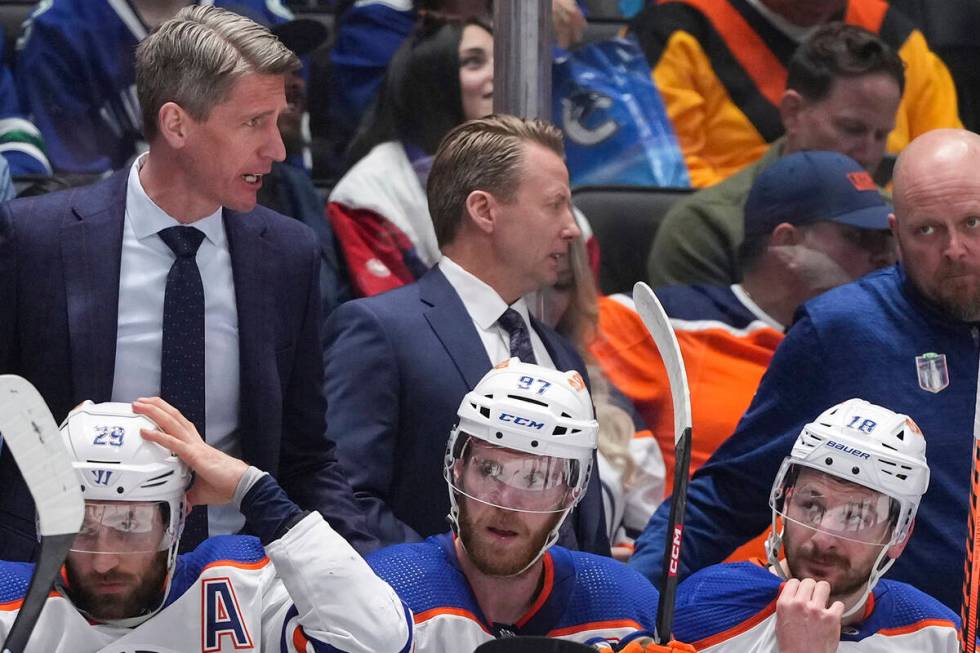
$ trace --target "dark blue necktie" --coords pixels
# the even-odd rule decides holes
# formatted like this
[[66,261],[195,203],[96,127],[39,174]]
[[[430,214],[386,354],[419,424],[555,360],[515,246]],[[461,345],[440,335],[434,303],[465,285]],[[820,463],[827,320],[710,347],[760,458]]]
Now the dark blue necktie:
[[[176,408],[195,425],[202,438],[206,433],[205,410],[205,310],[203,284],[196,260],[196,254],[205,234],[194,227],[178,226],[160,230],[159,235],[177,257],[168,274],[164,299],[160,396]],[[190,551],[208,537],[206,505],[193,508],[186,521],[180,544],[180,552]]]
[[529,335],[528,328],[521,314],[509,307],[498,319],[498,323],[508,332],[510,355],[519,358],[522,362],[536,364],[536,360]]

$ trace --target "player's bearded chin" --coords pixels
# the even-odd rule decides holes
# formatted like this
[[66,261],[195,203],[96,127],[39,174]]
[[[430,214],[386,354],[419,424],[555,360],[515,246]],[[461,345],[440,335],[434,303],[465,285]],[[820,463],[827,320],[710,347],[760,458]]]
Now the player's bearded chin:
[[[527,526],[516,512],[484,505],[479,518],[472,516],[467,506],[470,500],[463,498],[459,505],[460,515],[460,537],[470,560],[479,571],[489,576],[512,576],[528,566],[544,545],[553,526],[559,515],[554,515],[545,528],[535,534],[530,533]],[[494,542],[490,541],[484,531],[487,527],[505,531],[513,531],[521,546],[508,553],[503,551]]]
[[[69,558],[65,565],[68,581],[67,592],[76,607],[91,617],[101,621],[123,619],[143,615],[161,604],[165,587],[167,552],[163,551],[156,554],[145,575],[141,578],[135,575],[114,570],[102,575],[94,571],[81,575],[77,573]],[[127,591],[113,594],[101,594],[97,588],[100,583],[119,582],[130,586]]]

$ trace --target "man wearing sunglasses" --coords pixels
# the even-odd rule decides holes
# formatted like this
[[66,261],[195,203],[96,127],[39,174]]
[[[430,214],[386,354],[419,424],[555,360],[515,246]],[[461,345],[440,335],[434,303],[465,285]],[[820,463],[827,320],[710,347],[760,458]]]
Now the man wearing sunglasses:
[[767,651],[820,653],[837,651],[958,652],[958,618],[940,602],[905,583],[880,579],[903,550],[912,532],[916,510],[930,480],[923,434],[909,417],[859,399],[851,399],[829,409],[803,428],[789,456],[784,459],[771,490],[772,525],[766,545],[768,560],[711,565],[686,579],[679,587],[675,633],[704,652]]

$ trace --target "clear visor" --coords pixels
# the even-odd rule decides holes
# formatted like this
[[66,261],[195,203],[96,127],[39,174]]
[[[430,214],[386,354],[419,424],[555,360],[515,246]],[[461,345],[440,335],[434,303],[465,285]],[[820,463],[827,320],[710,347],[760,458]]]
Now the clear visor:
[[168,529],[169,507],[166,502],[86,502],[83,524],[72,546],[71,551],[86,553],[145,553],[167,550],[172,543],[172,529]]
[[454,490],[467,497],[499,508],[524,512],[545,513],[561,512],[573,505],[580,491],[575,481],[581,476],[578,461],[556,457],[536,455],[496,446],[460,433],[466,441],[452,461],[447,479]]
[[898,516],[899,506],[898,501],[875,490],[809,469],[801,467],[798,473],[788,472],[783,478],[782,486],[773,493],[772,506],[776,513],[786,521],[840,538],[865,544],[878,545],[889,543],[894,530],[894,516]]

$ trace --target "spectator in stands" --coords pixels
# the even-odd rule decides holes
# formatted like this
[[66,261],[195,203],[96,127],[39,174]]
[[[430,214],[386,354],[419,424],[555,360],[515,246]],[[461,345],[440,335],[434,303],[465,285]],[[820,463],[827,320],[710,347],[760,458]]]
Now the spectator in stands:
[[[492,14],[493,0],[362,0],[358,2],[347,2],[337,10],[338,20],[337,38],[331,52],[331,95],[330,128],[335,138],[344,142],[353,136],[359,122],[366,114],[382,86],[382,80],[391,59],[402,44],[415,29],[420,15],[427,13],[440,13],[461,19]],[[581,40],[586,21],[574,0],[553,0],[553,14],[557,40],[564,48]]]
[[[735,429],[796,310],[805,301],[825,291],[894,262],[894,246],[887,230],[889,210],[867,172],[856,162],[840,153],[809,151],[783,156],[758,176],[749,194],[744,213],[746,237],[740,249],[740,261],[746,271],[741,284],[718,286],[701,285],[660,287],[655,292],[674,324],[691,387],[694,434],[690,471],[695,472]],[[616,295],[600,300],[600,331],[591,351],[612,382],[630,398],[659,441],[666,462],[668,491],[672,490],[674,462],[674,424],[669,382],[654,343],[627,296]],[[762,552],[760,539],[735,554],[740,560]]]
[[776,474],[769,496],[772,523],[767,544],[767,563],[756,561],[711,566],[687,578],[678,589],[674,633],[702,650],[723,653],[762,651],[833,653],[837,651],[914,651],[918,653],[956,653],[960,651],[959,620],[949,608],[908,584],[881,578],[903,551],[910,536],[919,503],[929,483],[925,437],[911,418],[857,398],[831,407],[805,426]]
[[895,50],[905,64],[907,83],[896,121],[888,138],[888,152],[897,153],[915,136],[938,127],[960,127],[955,90],[951,77],[943,62],[930,51],[924,37],[907,18],[882,0],[828,0],[802,3],[797,0],[668,0],[651,2],[631,26],[643,45],[687,162],[692,183],[696,188],[713,185],[763,157],[767,146],[782,134],[786,121],[780,122],[787,79],[786,66],[797,46],[819,25],[835,19],[870,30]]
[[[15,80],[4,58],[0,56],[0,153],[7,163],[9,170],[6,176],[37,175],[50,175],[52,170],[44,149],[43,139],[37,127],[27,119],[22,109]],[[7,53],[5,33],[0,29],[0,53]]]
[[356,295],[369,296],[416,280],[439,259],[440,254],[425,194],[425,184],[433,156],[443,136],[460,123],[492,113],[493,75],[493,37],[487,22],[476,17],[462,21],[425,16],[413,36],[395,55],[385,79],[385,87],[370,118],[351,147],[357,162],[331,191],[327,211],[347,262]]
[[[688,489],[681,575],[721,561],[735,548],[764,530],[771,518],[765,504],[771,479],[806,421],[819,410],[856,395],[914,417],[928,435],[931,454],[931,487],[923,499],[913,536],[889,575],[912,584],[956,610],[961,602],[968,514],[978,369],[977,342],[980,319],[980,183],[975,164],[980,158],[980,135],[962,130],[935,130],[917,138],[901,154],[895,168],[895,212],[890,222],[902,262],[815,297],[798,309],[795,322],[780,345],[750,405],[735,430],[692,479]],[[668,516],[659,508],[639,540],[631,562],[651,577],[659,573]]]
[[[494,364],[513,356],[560,370],[575,370],[587,377],[584,364],[572,344],[529,315],[524,295],[556,282],[559,262],[580,232],[572,216],[568,173],[564,164],[561,132],[546,122],[498,115],[458,125],[443,139],[428,177],[427,194],[442,257],[418,282],[381,294],[344,303],[327,319],[325,380],[328,424],[357,496],[374,530],[383,533],[384,543],[412,542],[444,531],[448,504],[440,461],[460,400]],[[586,496],[566,524],[560,541],[574,548],[609,554],[598,481],[596,477]]]
[[599,318],[598,295],[583,239],[577,239],[571,243],[568,256],[560,261],[558,283],[542,290],[542,313],[544,321],[575,344],[587,365],[598,424],[598,470],[602,486],[604,512],[613,555],[620,560],[627,560],[632,553],[634,541],[664,498],[665,470],[663,458],[657,441],[628,398],[611,384],[589,351],[589,346],[595,341]]
[[[115,2],[108,0],[53,0],[40,3],[25,25],[25,31],[20,40],[15,73],[22,102],[42,134],[51,164],[56,172],[75,173],[100,173],[125,167],[135,155],[146,150],[135,87],[134,54],[137,44],[184,5],[193,4],[186,1],[133,0],[129,2]],[[267,26],[279,25],[292,19],[292,14],[277,0],[214,0],[214,6],[238,9]]]
[[800,47],[789,63],[787,84],[780,106],[780,114],[787,133],[768,148],[764,157],[725,181],[677,202],[668,212],[656,234],[648,262],[649,283],[654,287],[677,284],[729,285],[741,279],[737,253],[743,237],[742,207],[754,180],[760,172],[783,155],[805,149],[830,150],[844,153],[857,161],[873,175],[882,160],[886,136],[896,124],[896,113],[906,81],[902,60],[883,40],[860,27],[835,23],[819,27]]
[[[611,559],[555,545],[560,530],[596,472],[593,465],[598,427],[584,379],[575,371],[562,372],[510,358],[492,368],[460,402],[456,424],[437,458],[443,473],[439,483],[450,496],[449,526],[422,542],[406,543],[380,550],[367,558],[375,573],[389,582],[415,616],[415,653],[467,652],[492,639],[527,635],[593,643],[620,640],[640,630],[652,631],[657,612],[658,592],[644,577]],[[641,650],[667,652],[667,647]]]
[[[301,63],[271,32],[245,17],[209,5],[187,6],[141,43],[136,52],[136,79],[150,147],[133,165],[89,187],[0,204],[0,372],[21,374],[37,386],[58,419],[83,399],[123,401],[160,394],[181,411],[219,449],[268,470],[303,508],[320,510],[338,532],[365,550],[377,543],[366,528],[326,430],[322,392],[322,347],[318,289],[319,251],[311,229],[256,204],[256,193],[271,162],[286,156],[275,119],[285,106],[285,75]],[[6,449],[0,451],[0,559],[29,560],[37,545],[33,504],[15,462]],[[234,506],[194,509],[180,542],[187,548],[211,534],[239,531],[245,519]]]

